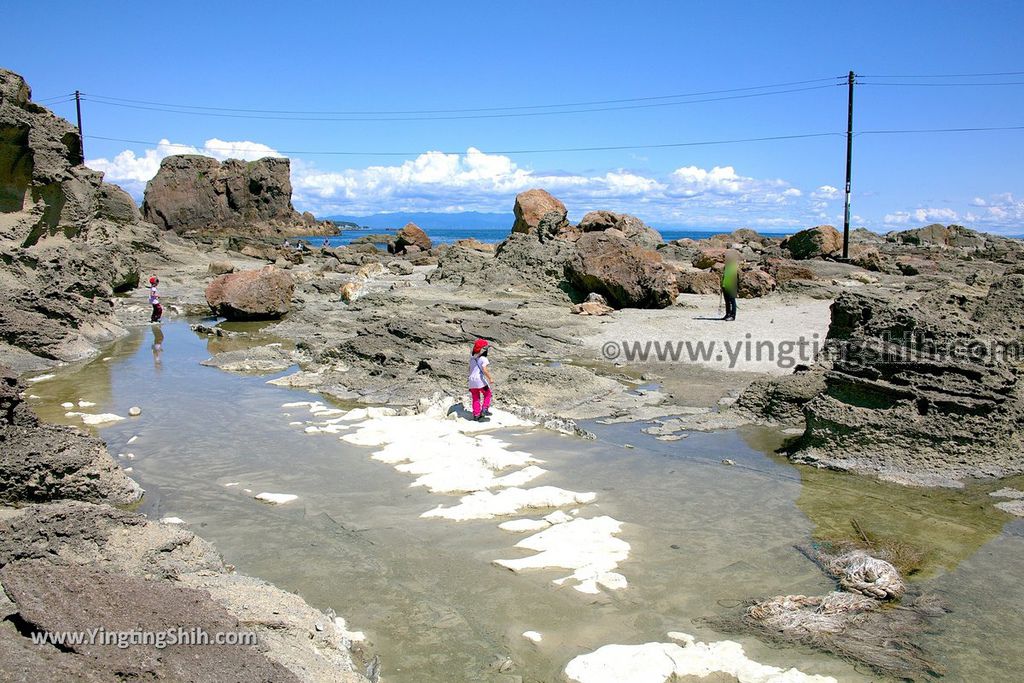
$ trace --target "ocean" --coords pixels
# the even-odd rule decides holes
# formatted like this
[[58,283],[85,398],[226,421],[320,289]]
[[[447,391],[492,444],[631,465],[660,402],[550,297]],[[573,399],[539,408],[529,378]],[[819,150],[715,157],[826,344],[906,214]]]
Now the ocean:
[[[461,239],[473,238],[486,243],[497,243],[503,241],[509,234],[510,228],[445,228],[424,229],[435,245],[451,243]],[[326,238],[331,247],[343,246],[362,236],[374,234],[394,234],[394,230],[369,229],[343,230],[341,235],[324,238],[320,236],[301,237],[314,246],[320,246]],[[721,230],[664,229],[659,231],[667,242],[683,238],[702,239],[729,231]],[[783,232],[772,236],[784,236]],[[767,235],[772,233],[761,233]]]

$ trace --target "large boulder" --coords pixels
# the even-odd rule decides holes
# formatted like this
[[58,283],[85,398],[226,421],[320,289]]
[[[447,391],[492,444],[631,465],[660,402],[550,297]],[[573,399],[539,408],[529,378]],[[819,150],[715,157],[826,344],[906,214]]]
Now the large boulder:
[[713,270],[704,270],[692,268],[677,269],[676,280],[680,293],[697,294],[703,295],[712,294],[719,294],[721,290],[721,274]]
[[[516,197],[513,211],[515,219],[511,232],[533,234],[543,239],[553,236],[562,230],[568,227],[567,210],[564,204],[544,189],[532,189],[519,193]],[[548,216],[542,235],[541,226],[541,220]]]
[[944,226],[940,224],[933,224],[920,228],[912,229],[892,234],[893,240],[903,244],[918,246],[929,246],[952,247],[970,249],[977,249],[985,246],[985,236],[977,232],[959,225]]
[[661,308],[671,306],[679,293],[674,272],[664,264],[660,255],[656,252],[633,243],[616,230],[607,230],[602,232],[592,232],[583,234],[576,243],[577,254],[568,264],[568,276],[573,285],[580,290],[603,294],[614,307]]
[[287,158],[268,157],[254,161],[230,159],[222,163],[213,158],[199,155],[174,155],[163,159],[158,172],[147,184],[142,210],[145,219],[164,229],[183,234],[195,231],[212,233],[241,232],[252,234],[295,234],[330,233],[336,231],[332,223],[317,224],[296,211],[291,202],[290,162]]
[[205,293],[208,304],[215,314],[234,320],[263,320],[280,318],[290,310],[294,284],[293,277],[271,265],[258,270],[248,270],[222,275],[214,279],[208,286]]
[[429,251],[432,247],[432,241],[426,233],[414,223],[410,222],[401,228],[397,233],[394,243],[393,251],[397,254],[402,254],[407,252],[411,246],[417,247],[423,251]]
[[724,263],[727,254],[729,250],[723,247],[708,246],[700,248],[692,258],[692,265],[697,268],[706,269],[714,267],[715,265]]
[[740,298],[756,298],[764,296],[774,291],[777,287],[777,282],[769,273],[757,268],[744,269],[741,273],[738,293]]
[[833,226],[823,225],[801,231],[783,240],[781,246],[791,254],[792,258],[797,260],[833,256],[839,256],[842,252],[843,240],[842,235]]
[[577,228],[581,233],[598,232],[613,229],[620,231],[626,238],[648,249],[655,249],[665,242],[660,234],[637,217],[627,214],[621,214],[604,210],[588,212],[580,221]]

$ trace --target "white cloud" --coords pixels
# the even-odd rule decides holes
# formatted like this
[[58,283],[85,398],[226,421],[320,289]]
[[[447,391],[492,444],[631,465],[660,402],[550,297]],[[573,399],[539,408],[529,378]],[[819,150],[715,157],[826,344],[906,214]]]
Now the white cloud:
[[813,198],[823,200],[832,200],[838,197],[840,193],[838,188],[830,185],[821,185],[811,195]]

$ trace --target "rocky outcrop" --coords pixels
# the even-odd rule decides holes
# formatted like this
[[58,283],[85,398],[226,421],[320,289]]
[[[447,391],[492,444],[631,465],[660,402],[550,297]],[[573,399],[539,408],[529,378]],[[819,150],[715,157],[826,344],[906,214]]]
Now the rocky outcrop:
[[[512,231],[516,233],[534,234],[543,240],[556,235],[568,227],[567,210],[564,204],[545,190],[541,189],[532,189],[519,193],[516,197],[513,211],[515,218]],[[543,230],[541,224],[544,220]]]
[[175,155],[163,159],[158,172],[147,184],[142,210],[143,216],[160,228],[178,233],[239,233],[253,235],[291,235],[332,234],[337,232],[329,222],[319,223],[309,214],[300,214],[294,210],[291,201],[290,161],[286,158],[268,157],[255,161],[228,160],[222,163],[213,158],[197,155]]
[[591,211],[583,217],[577,227],[581,233],[600,232],[610,229],[615,229],[622,233],[626,239],[647,249],[657,249],[664,241],[660,233],[646,225],[645,223],[635,216],[607,211]]
[[232,320],[261,320],[278,319],[289,312],[294,288],[294,281],[290,275],[272,266],[266,266],[262,269],[235,272],[219,276],[207,286],[205,294],[207,302],[214,313]]
[[842,253],[843,237],[833,226],[823,225],[798,232],[782,241],[781,245],[793,258],[798,260],[840,255]]
[[614,307],[661,308],[673,305],[678,292],[674,272],[664,264],[661,257],[657,252],[642,247],[629,240],[616,230],[611,229],[601,232],[585,232],[576,243],[577,254],[568,265],[568,278],[578,290],[603,294]]
[[411,247],[424,252],[428,251],[433,247],[432,242],[428,235],[414,223],[410,222],[398,231],[394,240],[392,249],[393,253],[402,254],[409,252]]
[[[1021,313],[1024,308],[1024,275],[1007,275],[981,296],[941,289],[912,304],[895,303],[876,295],[844,293],[834,303],[823,365],[825,388],[803,406],[807,428],[790,453],[798,461],[926,484],[958,481],[968,477],[997,477],[1024,472],[1024,441],[1018,428],[1024,419],[1024,392],[1016,366],[1015,353],[1024,338]],[[1006,354],[992,344],[1010,344]]]
[[917,246],[933,246],[975,249],[983,247],[985,243],[985,237],[979,233],[959,225],[944,226],[939,223],[891,234],[892,239],[900,243]]
[[10,71],[0,70],[0,215],[0,289],[5,293],[0,302],[0,342],[20,347],[47,361],[72,361],[90,355],[99,343],[110,341],[125,332],[113,319],[110,296],[137,286],[139,279],[139,253],[160,250],[156,228],[140,221],[139,212],[128,195],[119,188],[103,182],[101,173],[83,167],[77,130],[72,125],[31,101],[31,91],[23,79]]

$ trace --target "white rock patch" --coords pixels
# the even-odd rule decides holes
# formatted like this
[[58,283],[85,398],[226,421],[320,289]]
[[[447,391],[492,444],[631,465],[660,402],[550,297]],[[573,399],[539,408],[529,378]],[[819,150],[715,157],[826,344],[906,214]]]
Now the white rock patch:
[[533,631],[526,631],[521,635],[525,638],[535,643],[538,643],[542,641],[542,636],[539,632]]
[[615,571],[620,563],[628,558],[630,546],[627,542],[614,536],[621,531],[621,523],[606,515],[591,519],[576,519],[553,526],[518,542],[515,547],[538,551],[533,555],[524,558],[509,560],[496,560],[495,564],[518,572],[530,569],[547,568],[559,568],[572,570],[573,574],[554,581],[559,585],[572,581],[577,582],[572,587],[581,592],[590,594],[599,593],[599,587],[615,590],[625,588],[627,584],[625,577]]
[[672,634],[683,637],[683,644],[654,642],[637,645],[606,645],[591,653],[573,658],[565,668],[565,678],[576,683],[665,683],[678,677],[691,676],[702,679],[716,672],[735,677],[740,683],[837,683],[833,677],[806,674],[794,668],[786,670],[756,662],[747,658],[741,645],[733,641],[721,641],[701,644],[685,634]]
[[85,424],[93,426],[111,423],[123,420],[126,418],[115,414],[109,413],[92,414],[80,412],[67,412],[65,417],[80,417]]
[[442,506],[426,512],[420,516],[426,518],[439,517],[457,521],[476,519],[485,519],[516,514],[523,510],[541,508],[551,508],[592,502],[596,498],[596,494],[591,492],[579,493],[551,486],[541,486],[532,489],[512,488],[504,489],[496,493],[488,491],[478,491],[460,499],[460,504],[446,508]]
[[265,492],[261,492],[255,496],[255,499],[265,502],[278,505],[286,504],[297,499],[298,495]]
[[168,524],[180,525],[185,524],[184,520],[178,517],[174,516],[167,516],[169,517],[164,517],[159,520],[160,522]]

